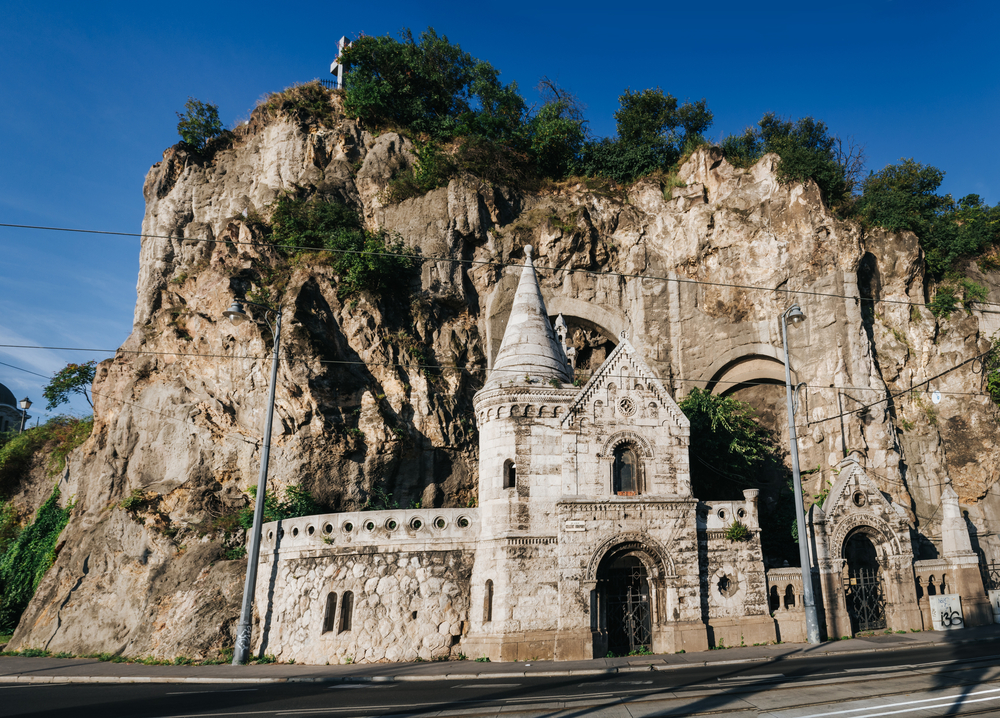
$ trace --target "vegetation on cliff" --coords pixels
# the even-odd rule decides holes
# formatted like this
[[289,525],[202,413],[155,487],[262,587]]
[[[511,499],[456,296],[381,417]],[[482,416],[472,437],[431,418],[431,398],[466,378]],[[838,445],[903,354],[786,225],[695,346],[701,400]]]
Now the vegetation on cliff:
[[[396,128],[421,140],[417,166],[395,182],[387,197],[396,202],[446,184],[449,178],[464,171],[501,184],[525,183],[542,178],[558,179],[571,175],[603,177],[623,184],[657,172],[670,173],[689,150],[699,145],[714,119],[705,99],[682,103],[659,88],[634,91],[628,87],[619,98],[616,138],[596,138],[589,135],[581,107],[573,96],[544,78],[541,84],[543,103],[537,110],[528,106],[515,83],[502,84],[498,70],[428,29],[417,38],[407,29],[400,38],[360,36],[345,52],[343,60],[349,70],[344,109],[373,129]],[[931,306],[937,316],[947,316],[961,300],[977,301],[976,288],[960,285],[962,260],[979,258],[983,270],[1000,270],[1000,260],[992,250],[1000,241],[1000,205],[988,208],[976,194],[957,200],[936,193],[945,173],[910,159],[865,177],[864,148],[832,134],[825,123],[810,116],[793,120],[768,113],[754,126],[722,140],[720,148],[733,165],[747,168],[769,152],[779,155],[778,177],[787,182],[815,181],[826,203],[841,216],[858,218],[868,227],[915,231],[926,254],[928,270],[934,280],[943,280],[941,300]]]
[[690,466],[691,482],[694,495],[707,500],[743,500],[742,490],[751,488],[760,489],[759,516],[763,553],[770,562],[778,564],[788,560],[789,565],[797,565],[799,561],[795,520],[795,506],[790,477],[782,463],[782,454],[774,434],[757,421],[754,409],[744,402],[695,388],[678,404],[691,423]]
[[256,262],[253,281],[259,288],[250,299],[270,306],[275,300],[271,291],[280,292],[292,265],[304,263],[329,265],[338,277],[337,296],[343,298],[366,290],[380,295],[406,292],[408,271],[415,265],[412,257],[407,256],[401,239],[384,232],[375,232],[364,229],[356,211],[342,202],[317,196],[307,198],[287,195],[281,197],[265,210],[269,217],[256,215],[249,220],[259,239],[274,245],[280,256]]
[[[4,541],[0,538],[2,553],[0,557],[0,633],[12,632],[46,572],[55,560],[57,539],[68,522],[72,507],[59,508],[60,491],[55,489],[38,510],[32,522],[17,533],[16,537]],[[0,527],[0,532],[9,535],[12,531],[9,524],[10,508],[5,506],[0,512],[0,519],[7,525]]]
[[9,432],[0,436],[0,634],[12,632],[42,578],[54,560],[56,540],[68,521],[72,506],[59,508],[59,492],[56,488],[30,521],[25,523],[24,516],[27,510],[11,501],[11,496],[30,481],[33,469],[42,471],[47,478],[63,470],[69,453],[83,443],[90,434],[93,426],[93,417],[82,419],[59,415],[40,426],[28,429],[19,434]]

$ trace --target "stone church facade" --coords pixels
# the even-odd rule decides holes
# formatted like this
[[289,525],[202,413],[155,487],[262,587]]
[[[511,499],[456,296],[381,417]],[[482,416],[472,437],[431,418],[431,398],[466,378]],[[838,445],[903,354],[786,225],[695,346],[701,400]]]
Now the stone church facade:
[[[584,386],[574,386],[574,349],[566,344],[566,324],[560,318],[551,325],[528,249],[503,338],[486,383],[474,399],[480,439],[479,504],[476,508],[372,511],[304,517],[265,524],[257,590],[256,650],[299,662],[396,661],[488,657],[491,661],[576,660],[639,652],[667,653],[804,638],[800,568],[765,569],[761,549],[756,490],[745,490],[743,501],[703,501],[692,494],[689,467],[690,423],[625,334]],[[882,495],[865,473],[861,457],[850,458],[825,503],[811,512],[809,536],[823,621],[831,637],[859,631],[849,580],[869,570],[885,587],[887,627],[896,630],[925,627],[931,618],[918,592],[920,569],[914,562],[905,515]],[[966,595],[968,625],[992,621],[976,558],[959,515],[934,580]]]

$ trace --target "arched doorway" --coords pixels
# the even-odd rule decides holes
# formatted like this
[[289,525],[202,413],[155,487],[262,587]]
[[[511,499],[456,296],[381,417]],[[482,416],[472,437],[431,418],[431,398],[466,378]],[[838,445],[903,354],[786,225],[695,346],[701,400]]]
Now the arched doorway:
[[887,625],[886,614],[886,603],[882,572],[875,546],[864,527],[854,531],[846,537],[843,548],[845,563],[844,587],[846,604],[853,633],[885,629]]
[[598,626],[605,632],[608,652],[617,656],[623,656],[632,653],[652,650],[652,622],[649,578],[645,565],[633,551],[608,554],[602,561],[597,573],[597,594]]

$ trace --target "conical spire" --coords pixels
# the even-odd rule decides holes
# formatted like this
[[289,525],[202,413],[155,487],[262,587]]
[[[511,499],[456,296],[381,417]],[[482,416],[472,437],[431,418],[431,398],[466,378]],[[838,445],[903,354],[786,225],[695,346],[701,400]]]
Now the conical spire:
[[532,247],[528,245],[524,247],[525,261],[501,345],[486,386],[498,386],[511,381],[521,383],[527,375],[533,380],[545,382],[553,378],[561,382],[571,382],[567,359],[550,325],[532,261]]

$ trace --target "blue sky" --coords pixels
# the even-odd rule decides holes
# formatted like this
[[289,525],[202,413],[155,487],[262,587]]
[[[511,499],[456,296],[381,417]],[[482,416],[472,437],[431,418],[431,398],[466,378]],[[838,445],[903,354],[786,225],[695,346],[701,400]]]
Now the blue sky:
[[[284,8],[273,3],[42,3],[1,2],[0,63],[5,100],[0,108],[0,222],[139,232],[144,208],[141,186],[146,172],[176,140],[176,115],[189,95],[218,105],[227,125],[245,119],[261,95],[327,74],[339,36],[395,34],[406,26],[417,32],[429,26],[500,70],[505,81],[516,80],[529,101],[537,101],[536,84],[545,75],[578,96],[586,106],[592,134],[614,134],[613,114],[621,91],[659,86],[682,100],[706,97],[716,119],[708,135],[713,141],[755,123],[767,110],[791,118],[811,115],[826,122],[833,133],[865,145],[871,170],[908,156],[946,171],[944,190],[958,196],[977,192],[992,205],[999,202],[1000,63],[995,52],[1000,2],[969,2],[703,3],[509,2],[493,4],[421,2],[298,3]],[[115,348],[130,333],[138,264],[138,240],[0,228],[0,344]],[[0,348],[0,361],[47,375],[70,363],[108,356],[65,351]],[[43,379],[0,364],[0,382],[36,402],[31,413],[44,418]],[[69,407],[72,413],[89,413],[82,398]]]

